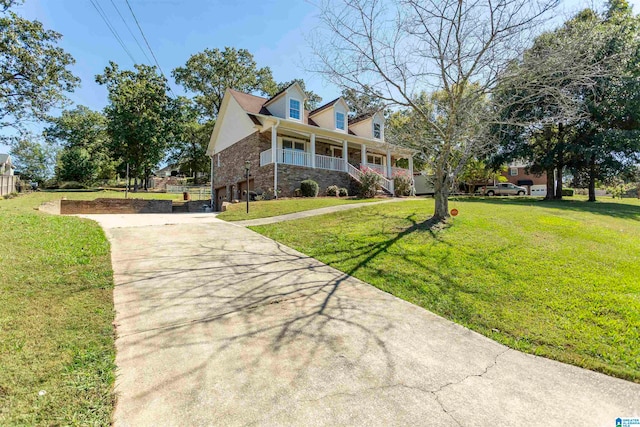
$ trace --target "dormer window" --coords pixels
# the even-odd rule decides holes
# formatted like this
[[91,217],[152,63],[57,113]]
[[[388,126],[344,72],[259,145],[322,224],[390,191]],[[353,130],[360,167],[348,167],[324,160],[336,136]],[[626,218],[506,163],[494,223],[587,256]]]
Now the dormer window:
[[379,139],[381,138],[381,127],[380,123],[374,123],[373,126],[373,134],[374,138]]
[[299,100],[294,99],[290,99],[289,102],[289,117],[293,119],[300,120],[301,116],[301,104]]
[[336,129],[343,130],[345,130],[345,114],[341,112],[336,112]]

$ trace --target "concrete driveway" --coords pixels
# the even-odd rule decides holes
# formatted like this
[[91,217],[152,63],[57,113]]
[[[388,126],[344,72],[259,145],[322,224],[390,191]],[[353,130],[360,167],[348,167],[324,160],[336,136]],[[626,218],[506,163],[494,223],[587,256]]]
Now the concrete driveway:
[[117,314],[117,402],[115,426],[372,425],[496,426],[535,425],[615,426],[616,417],[640,417],[640,385],[548,360],[519,353],[348,276],[249,230],[203,215],[104,215],[91,217],[103,224],[111,243],[116,286],[114,295]]

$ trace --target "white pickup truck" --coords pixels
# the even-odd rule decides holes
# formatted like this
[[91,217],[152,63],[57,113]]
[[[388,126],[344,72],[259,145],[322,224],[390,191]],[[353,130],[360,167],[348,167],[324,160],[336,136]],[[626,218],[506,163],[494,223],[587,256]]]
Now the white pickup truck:
[[512,195],[523,196],[527,194],[527,189],[524,187],[517,186],[511,183],[500,183],[494,186],[486,186],[480,187],[477,191],[477,193],[487,196],[507,196]]

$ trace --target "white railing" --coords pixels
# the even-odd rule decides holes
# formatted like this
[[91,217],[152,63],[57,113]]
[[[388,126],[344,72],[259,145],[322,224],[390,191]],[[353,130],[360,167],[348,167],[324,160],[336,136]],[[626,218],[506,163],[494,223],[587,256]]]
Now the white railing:
[[264,166],[272,163],[272,151],[273,150],[269,149],[260,153],[260,166]]
[[282,164],[301,166],[307,167],[311,167],[311,154],[303,151],[292,150],[282,149],[277,149],[277,159],[278,163],[284,163]]
[[381,183],[381,187],[383,187],[390,195],[394,196],[394,181],[382,177]]
[[333,157],[321,155],[315,155],[315,163],[316,168],[338,171],[344,171],[344,163],[345,163],[343,158]]
[[354,178],[359,181],[361,172],[360,170],[349,163],[347,167],[347,172]]

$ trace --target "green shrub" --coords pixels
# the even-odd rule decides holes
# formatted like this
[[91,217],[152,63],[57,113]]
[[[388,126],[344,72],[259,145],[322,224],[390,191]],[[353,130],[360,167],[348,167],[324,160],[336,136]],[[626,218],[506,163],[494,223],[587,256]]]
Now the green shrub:
[[408,174],[404,173],[398,173],[393,176],[395,196],[409,196],[411,192],[412,181]]
[[338,186],[334,185],[330,185],[332,186],[327,187],[326,191],[326,195],[329,196],[338,196],[339,189]]
[[562,196],[574,196],[574,190],[572,189],[563,188],[561,192]]
[[294,197],[302,197],[302,193],[300,189],[301,188],[296,188],[294,191]]
[[346,197],[350,194],[349,193],[347,188],[339,188],[338,192],[338,196],[341,197]]
[[76,181],[66,181],[68,182],[64,182],[59,185],[59,189],[87,189],[86,185]]
[[317,197],[317,196],[319,192],[319,186],[317,182],[313,180],[309,179],[301,182],[300,187],[301,193],[303,197]]
[[378,188],[381,184],[382,178],[380,175],[371,169],[366,167],[361,169],[360,178],[359,197],[364,198],[373,198],[377,193]]

